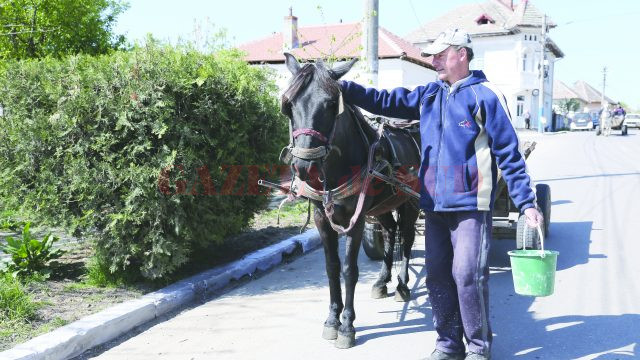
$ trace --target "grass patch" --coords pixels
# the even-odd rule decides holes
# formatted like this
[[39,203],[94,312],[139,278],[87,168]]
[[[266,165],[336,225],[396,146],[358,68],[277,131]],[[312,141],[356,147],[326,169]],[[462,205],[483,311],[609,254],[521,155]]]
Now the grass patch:
[[118,285],[119,281],[108,274],[110,274],[108,267],[102,263],[95,257],[90,258],[86,265],[86,282],[88,285],[100,287],[114,287]]
[[28,339],[30,335],[30,327],[29,323],[35,320],[37,316],[37,311],[41,304],[32,300],[21,282],[8,273],[0,274],[0,338],[12,341],[20,341],[24,339]]
[[95,288],[97,286],[84,282],[73,282],[75,283],[65,284],[63,287],[63,291],[67,292],[71,292]]
[[56,317],[49,322],[39,327],[34,333],[34,335],[38,335],[46,333],[54,330],[59,327],[66,325],[70,322],[66,320],[59,317]]
[[19,344],[113,305],[139,296],[149,291],[136,289],[132,286],[107,286],[99,287],[89,281],[87,261],[91,259],[92,250],[89,243],[78,245],[72,245],[69,250],[55,267],[51,277],[47,279],[40,275],[14,278],[11,274],[0,275],[0,352]]
[[0,322],[16,320],[29,320],[34,318],[39,305],[32,301],[28,294],[26,293],[22,284],[19,280],[7,273],[0,275]]
[[[308,206],[307,201],[301,200],[297,200],[293,202],[287,202],[280,208],[280,227],[297,226],[301,226],[305,223],[307,216],[307,208]],[[251,223],[251,228],[263,228],[269,226],[277,226],[278,212],[278,208],[275,209],[267,210],[257,213],[254,217]],[[309,225],[313,227],[315,225],[311,218]],[[313,206],[311,206],[311,214],[313,211]]]

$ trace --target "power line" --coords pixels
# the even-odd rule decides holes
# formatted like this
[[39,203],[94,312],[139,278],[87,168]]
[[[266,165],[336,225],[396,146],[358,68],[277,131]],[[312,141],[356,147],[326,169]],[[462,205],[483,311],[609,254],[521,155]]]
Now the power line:
[[414,15],[419,27],[422,27],[423,25],[423,24],[419,18],[416,11],[414,6],[412,2],[412,0],[408,0],[409,3],[412,9]]
[[637,12],[631,12],[612,14],[604,15],[596,17],[590,18],[571,20],[563,23],[557,24],[557,27],[570,25],[578,23],[589,22],[595,22],[599,20],[610,19],[608,18],[627,16],[632,16],[640,14],[640,12],[636,11]]

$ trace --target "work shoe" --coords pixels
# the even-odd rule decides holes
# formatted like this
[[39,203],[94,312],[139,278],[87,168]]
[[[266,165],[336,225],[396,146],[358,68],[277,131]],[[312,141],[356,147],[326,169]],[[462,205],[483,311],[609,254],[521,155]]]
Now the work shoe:
[[468,352],[464,360],[490,360],[490,355],[483,355],[476,353],[472,352]]
[[464,353],[447,353],[437,349],[433,351],[433,352],[427,360],[465,360]]

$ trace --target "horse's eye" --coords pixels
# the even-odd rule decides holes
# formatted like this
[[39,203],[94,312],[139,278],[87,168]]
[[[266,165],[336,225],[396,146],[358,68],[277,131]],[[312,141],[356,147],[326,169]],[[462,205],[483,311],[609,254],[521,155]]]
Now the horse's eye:
[[290,117],[292,116],[291,103],[286,103],[282,105],[281,110],[282,114],[283,114],[288,117]]

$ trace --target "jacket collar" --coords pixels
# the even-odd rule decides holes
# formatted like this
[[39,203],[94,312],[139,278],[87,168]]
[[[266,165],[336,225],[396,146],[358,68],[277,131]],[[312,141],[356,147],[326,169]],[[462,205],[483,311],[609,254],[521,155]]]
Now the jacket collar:
[[459,89],[476,84],[487,81],[485,74],[480,70],[472,70],[468,76],[456,82],[450,86],[445,82],[439,79],[437,82],[439,86],[449,93],[453,93]]

